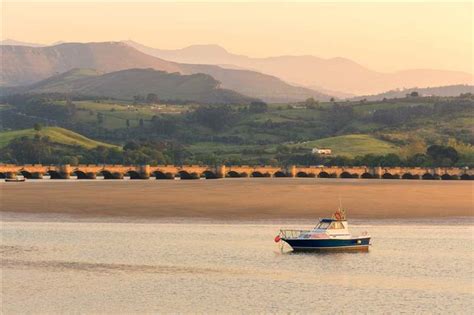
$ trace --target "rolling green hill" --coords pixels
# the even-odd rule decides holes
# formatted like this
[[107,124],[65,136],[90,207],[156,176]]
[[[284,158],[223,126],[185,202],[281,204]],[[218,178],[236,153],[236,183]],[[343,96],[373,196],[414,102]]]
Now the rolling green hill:
[[102,74],[90,69],[74,69],[67,72],[47,79],[26,87],[2,88],[0,92],[5,95],[23,93],[35,94],[48,93],[60,93],[104,97],[108,97],[125,100],[132,100],[136,95],[144,98],[150,93],[156,94],[160,100],[172,100],[214,104],[222,103],[241,104],[249,103],[255,99],[240,94],[231,90],[221,89],[218,81],[206,74],[199,74],[183,75],[150,69],[131,69]]
[[[401,149],[397,145],[378,139],[373,136],[364,134],[352,134],[341,136],[324,138],[312,141],[308,141],[295,144],[287,144],[288,147],[300,153],[310,153],[313,147],[326,148],[332,149],[332,156],[343,156],[351,158],[368,154],[383,155],[391,153],[397,153]],[[233,156],[237,156],[245,152],[244,155],[255,158],[256,156],[267,157],[271,157],[276,154],[278,145],[273,144],[263,145],[238,145],[205,142],[193,144],[188,148],[193,154],[214,154],[217,156],[228,158]]]
[[18,138],[25,137],[33,138],[34,136],[38,134],[43,137],[49,137],[50,141],[58,144],[69,145],[77,145],[89,149],[101,146],[110,147],[116,147],[113,145],[97,141],[90,139],[72,131],[63,128],[57,127],[45,127],[39,132],[33,129],[27,129],[11,131],[6,131],[0,132],[0,148],[5,146],[13,140]]
[[343,155],[349,157],[361,156],[368,154],[382,154],[395,153],[400,149],[396,145],[376,138],[374,136],[362,134],[351,134],[341,136],[325,138],[313,141],[308,141],[301,144],[293,145],[296,146],[311,149],[315,147],[322,148],[329,148],[332,150],[332,154],[338,156]]

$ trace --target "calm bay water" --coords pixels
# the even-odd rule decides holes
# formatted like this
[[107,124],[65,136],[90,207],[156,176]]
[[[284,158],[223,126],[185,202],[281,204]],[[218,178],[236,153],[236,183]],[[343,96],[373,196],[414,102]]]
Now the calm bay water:
[[[374,238],[370,253],[292,254],[286,248],[282,254],[273,239],[282,223],[255,221],[232,223],[215,223],[196,220],[176,221],[110,221],[37,220],[26,215],[12,218],[4,215],[2,223],[2,313],[61,313],[68,312],[126,313],[160,312],[227,313],[260,312],[279,313],[383,313],[469,313],[473,310],[474,292],[474,226],[471,219],[458,219],[422,221],[399,220],[395,221],[355,221],[353,232],[368,230]],[[310,227],[313,222],[305,221],[283,225],[292,227]]]

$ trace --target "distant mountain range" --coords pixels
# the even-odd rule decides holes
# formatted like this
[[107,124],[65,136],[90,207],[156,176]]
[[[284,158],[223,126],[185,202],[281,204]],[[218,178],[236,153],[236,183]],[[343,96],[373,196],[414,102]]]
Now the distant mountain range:
[[430,96],[451,97],[458,96],[461,94],[470,93],[474,94],[474,85],[452,85],[450,86],[433,87],[425,88],[413,88],[407,89],[393,90],[378,94],[374,95],[361,96],[357,97],[351,98],[351,100],[363,100],[374,101],[386,99],[397,98],[402,98],[409,94],[413,92],[418,92],[419,96]]
[[324,59],[313,56],[284,56],[264,58],[253,58],[242,55],[233,54],[216,45],[197,45],[175,50],[167,50],[151,48],[132,41],[95,43],[64,43],[51,46],[16,41],[8,39],[1,42],[0,49],[3,65],[0,85],[6,86],[30,84],[75,68],[91,68],[103,73],[134,68],[152,68],[156,70],[185,74],[204,73],[212,76],[221,83],[221,88],[230,89],[242,94],[270,102],[287,102],[300,101],[310,97],[324,101],[333,96],[339,98],[350,98],[359,95],[374,95],[416,86],[423,88],[434,86],[473,85],[473,74],[454,71],[419,69],[387,73],[376,72],[345,58]]
[[67,72],[41,81],[28,86],[10,87],[0,88],[0,95],[23,93],[35,94],[44,93],[62,93],[91,96],[112,97],[119,99],[131,100],[136,96],[146,97],[150,93],[154,93],[162,100],[170,100],[189,101],[208,104],[246,104],[256,100],[230,90],[219,88],[219,82],[210,76],[205,74],[183,75],[150,69],[130,69],[102,74],[92,69],[74,69]]
[[179,72],[180,69],[177,63],[170,62],[144,54],[124,44],[112,42],[106,43],[70,43],[44,47],[8,46],[0,46],[3,64],[1,85],[5,86],[14,85],[28,85],[75,68],[85,68],[94,69],[100,72],[110,72],[134,68],[150,68],[170,72]]
[[195,64],[213,64],[231,68],[248,69],[275,76],[293,84],[330,91],[334,91],[332,95],[342,93],[337,96],[348,96],[347,93],[357,95],[374,94],[399,88],[418,86],[423,87],[462,84],[473,84],[473,75],[465,72],[427,69],[417,69],[388,73],[384,73],[371,70],[349,59],[339,57],[327,59],[307,55],[303,56],[281,56],[265,58],[252,58],[248,56],[233,54],[218,45],[194,45],[182,49],[170,50],[156,49],[131,41],[123,41],[129,45],[147,54],[171,61]]
[[256,71],[228,69],[213,65],[182,64],[155,57],[139,51],[127,44],[118,42],[103,42],[101,43],[66,43],[54,46],[36,47],[5,45],[0,46],[0,53],[2,57],[2,69],[0,85],[7,86],[29,85],[52,76],[60,74],[75,68],[85,68],[94,69],[101,73],[105,73],[136,68],[150,68],[171,73],[192,74],[200,73],[209,74],[221,83],[220,88],[230,89],[253,98],[257,98],[270,102],[285,102],[300,101],[310,97],[320,100],[328,100],[331,96],[306,88],[291,85],[273,76],[260,73]]

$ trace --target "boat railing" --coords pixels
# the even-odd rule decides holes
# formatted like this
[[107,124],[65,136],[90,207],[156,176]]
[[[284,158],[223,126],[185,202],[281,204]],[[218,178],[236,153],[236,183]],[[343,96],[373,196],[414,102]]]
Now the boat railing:
[[308,230],[290,229],[282,229],[281,228],[280,233],[281,238],[292,239],[300,237],[301,234],[309,233],[312,230]]

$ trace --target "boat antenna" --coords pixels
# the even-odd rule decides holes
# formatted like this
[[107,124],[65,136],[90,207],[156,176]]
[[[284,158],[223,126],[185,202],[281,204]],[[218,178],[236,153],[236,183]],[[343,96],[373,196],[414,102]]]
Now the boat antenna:
[[339,197],[339,207],[338,212],[341,213],[342,218],[345,220],[346,218],[346,213],[342,206],[342,200],[340,194]]

